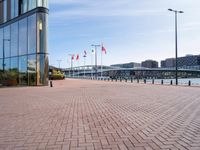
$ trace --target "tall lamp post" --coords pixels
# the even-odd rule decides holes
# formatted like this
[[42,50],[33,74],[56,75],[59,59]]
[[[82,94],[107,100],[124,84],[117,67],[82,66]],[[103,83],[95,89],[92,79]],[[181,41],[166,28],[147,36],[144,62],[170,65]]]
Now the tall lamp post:
[[69,54],[71,62],[71,71],[70,75],[72,78],[73,72],[73,61],[72,56],[73,58],[74,54]]
[[9,41],[10,43],[10,39],[3,39],[3,65],[2,63],[3,67],[3,74],[5,71],[5,54],[4,43],[5,41]]
[[90,46],[95,47],[95,73],[96,75],[95,76],[97,77],[98,66],[97,65],[97,48],[101,46],[102,45],[97,45],[93,44]]
[[177,59],[178,55],[178,51],[177,38],[177,14],[180,13],[185,13],[182,11],[175,10],[171,9],[167,9],[170,11],[175,13],[175,50],[176,62],[175,60],[176,64],[175,62],[176,72],[176,85],[178,85],[178,63]]

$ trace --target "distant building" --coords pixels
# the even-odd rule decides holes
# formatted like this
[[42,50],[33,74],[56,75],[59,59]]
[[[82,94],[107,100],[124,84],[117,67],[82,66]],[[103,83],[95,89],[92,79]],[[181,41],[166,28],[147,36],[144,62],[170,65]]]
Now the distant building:
[[[177,60],[178,66],[180,68],[189,69],[196,68],[196,69],[200,68],[200,55],[187,55],[183,57],[179,57]],[[175,58],[168,58],[168,59],[161,61],[161,67],[164,68],[174,68],[176,63],[175,62]]]
[[175,58],[168,58],[168,59],[161,61],[161,68],[171,68],[175,67]]
[[142,67],[149,68],[158,68],[158,62],[153,60],[145,60],[147,61],[143,61],[141,64]]
[[117,64],[111,65],[111,67],[125,68],[134,68],[141,67],[141,64],[140,63],[130,62],[131,63]]

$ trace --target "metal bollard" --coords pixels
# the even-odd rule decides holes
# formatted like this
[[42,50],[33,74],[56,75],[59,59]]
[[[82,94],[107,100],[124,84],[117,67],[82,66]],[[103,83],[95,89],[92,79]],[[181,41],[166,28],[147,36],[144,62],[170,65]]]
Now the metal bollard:
[[50,83],[50,87],[53,87],[53,84],[51,80]]
[[122,82],[122,78],[120,76],[120,82]]
[[131,83],[133,83],[133,78],[131,76]]
[[117,78],[115,80],[117,83]]
[[139,79],[137,79],[137,83],[139,83]]
[[152,81],[152,84],[154,84],[154,78]]
[[127,79],[125,79],[125,82],[127,82]]
[[162,86],[164,82],[163,81],[162,79],[161,82]]
[[144,79],[144,84],[146,84],[146,79]]
[[171,80],[170,84],[173,85],[173,81]]
[[188,86],[191,86],[191,81],[189,79]]

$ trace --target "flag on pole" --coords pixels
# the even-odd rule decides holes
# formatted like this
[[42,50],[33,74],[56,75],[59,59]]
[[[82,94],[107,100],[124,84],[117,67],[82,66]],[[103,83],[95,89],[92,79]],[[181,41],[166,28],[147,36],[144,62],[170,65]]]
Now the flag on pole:
[[84,56],[82,57],[87,57],[87,53],[84,49]]
[[102,52],[106,54],[107,52],[106,48],[103,46],[102,47]]
[[74,55],[72,55],[71,59],[74,60]]
[[76,59],[77,60],[79,60],[79,54],[77,54]]

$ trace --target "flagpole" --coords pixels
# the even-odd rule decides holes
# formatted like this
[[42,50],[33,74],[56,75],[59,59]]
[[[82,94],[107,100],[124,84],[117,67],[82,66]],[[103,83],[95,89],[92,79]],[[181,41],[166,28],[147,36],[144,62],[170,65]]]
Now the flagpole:
[[103,55],[102,52],[103,54],[102,50],[103,44],[102,42],[101,49],[101,80],[102,78],[102,62],[103,60],[102,55]]
[[93,78],[93,51],[92,49],[91,58],[91,78]]
[[85,58],[86,56],[84,54],[84,79],[85,77]]
[[80,64],[80,60],[78,58],[78,79],[79,77],[79,70]]

